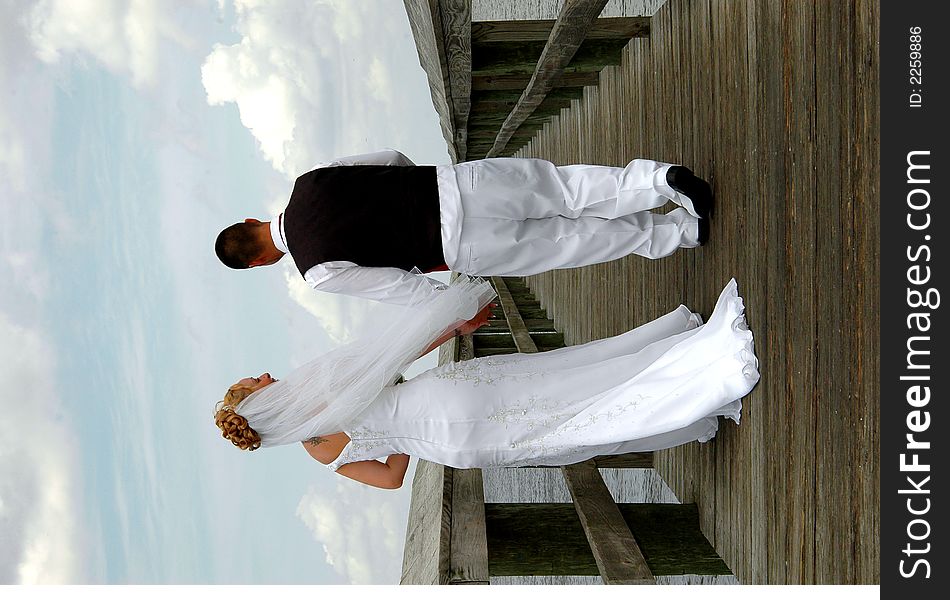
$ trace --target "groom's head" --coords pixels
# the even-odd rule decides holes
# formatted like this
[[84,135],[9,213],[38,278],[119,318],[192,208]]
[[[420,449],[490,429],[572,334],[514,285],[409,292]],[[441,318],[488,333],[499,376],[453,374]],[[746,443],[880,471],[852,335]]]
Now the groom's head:
[[241,269],[274,264],[284,255],[273,243],[270,233],[270,223],[248,218],[242,223],[237,223],[226,228],[218,235],[215,245],[215,251],[218,257],[223,264],[233,269]]

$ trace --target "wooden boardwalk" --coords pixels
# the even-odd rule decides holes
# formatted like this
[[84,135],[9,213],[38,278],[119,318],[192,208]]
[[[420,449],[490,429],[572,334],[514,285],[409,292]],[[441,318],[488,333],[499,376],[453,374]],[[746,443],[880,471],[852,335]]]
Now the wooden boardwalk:
[[703,531],[742,583],[879,583],[879,351],[878,4],[868,0],[691,0],[671,0],[652,17],[651,37],[631,40],[619,65],[602,70],[599,83],[547,125],[519,155],[544,157],[560,164],[594,163],[621,165],[640,156],[686,165],[712,182],[718,201],[709,245],[657,261],[633,257],[590,268],[552,272],[527,279],[569,344],[619,333],[669,311],[681,302],[708,316],[723,285],[734,276],[746,301],[748,321],[754,333],[762,380],[745,402],[741,426],[725,423],[714,441],[656,453],[657,467],[682,502],[698,504]]

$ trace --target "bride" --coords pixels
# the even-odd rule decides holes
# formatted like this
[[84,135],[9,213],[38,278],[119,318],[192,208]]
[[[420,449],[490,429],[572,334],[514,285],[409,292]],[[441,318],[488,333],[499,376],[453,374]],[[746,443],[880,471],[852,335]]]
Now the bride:
[[707,324],[683,305],[664,316],[615,337],[542,353],[493,356],[439,366],[398,385],[391,382],[423,349],[433,347],[456,333],[472,330],[487,319],[484,308],[495,294],[486,282],[461,277],[437,296],[441,299],[408,313],[385,333],[350,344],[310,362],[279,382],[266,373],[234,383],[216,408],[215,422],[224,436],[241,449],[301,442],[309,454],[341,475],[381,488],[400,488],[411,456],[458,468],[575,464],[596,456],[658,450],[693,441],[706,442],[716,434],[719,415],[739,421],[741,400],[759,380],[752,334],[745,325],[743,302],[734,279],[726,285]]

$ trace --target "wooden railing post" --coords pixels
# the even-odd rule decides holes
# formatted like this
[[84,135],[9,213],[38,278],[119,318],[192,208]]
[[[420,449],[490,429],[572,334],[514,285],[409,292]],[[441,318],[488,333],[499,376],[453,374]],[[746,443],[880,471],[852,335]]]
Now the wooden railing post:
[[[449,571],[447,584],[489,584],[489,576],[483,478],[481,469],[455,469],[446,466],[447,477],[452,473],[451,516],[449,547]],[[472,359],[474,352],[472,334],[457,336],[455,361]]]
[[[613,501],[595,463],[591,460],[581,464],[562,467],[563,474],[602,579],[607,584],[654,584],[655,580],[633,535],[623,519],[617,506]],[[492,281],[518,351],[524,353],[534,353],[538,350],[527,329],[507,285],[501,277],[493,277]]]
[[607,0],[565,0],[531,79],[519,100],[501,127],[495,141],[486,157],[494,157],[503,152],[509,141],[517,130],[542,102],[550,90],[554,87],[562,73],[586,38],[587,31],[606,5]]
[[481,469],[454,469],[445,467],[452,472],[452,502],[448,584],[489,584],[488,556],[483,481]]
[[655,579],[639,547],[593,461],[562,467],[564,477],[601,576],[605,584],[655,584]]

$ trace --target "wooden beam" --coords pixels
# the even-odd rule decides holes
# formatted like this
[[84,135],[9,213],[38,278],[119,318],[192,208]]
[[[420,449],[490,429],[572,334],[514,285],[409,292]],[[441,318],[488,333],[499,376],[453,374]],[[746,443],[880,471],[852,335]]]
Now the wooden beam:
[[[437,472],[441,471],[441,479],[440,528],[438,558],[438,585],[446,585],[449,581],[451,550],[451,529],[452,517],[453,483],[452,468],[432,463]],[[421,467],[417,463],[417,470]]]
[[[643,452],[641,453],[630,453],[619,455],[606,455],[594,457],[593,460],[597,468],[654,468],[654,460],[652,452]],[[559,466],[537,465],[539,466],[520,467],[523,468],[562,468]]]
[[[554,26],[555,20],[509,20],[507,21],[487,21],[473,22],[471,26],[471,44],[519,41],[547,41]],[[635,37],[650,37],[650,17],[609,17],[595,19],[587,33],[586,39],[621,39],[628,40]]]
[[[473,117],[496,113],[505,118],[516,105],[520,97],[520,92],[515,90],[501,90],[497,91],[486,91],[474,93],[472,97],[472,113]],[[583,88],[577,87],[556,88],[551,91],[537,109],[534,114],[547,109],[559,110],[570,107],[572,100],[581,98],[583,94]]]
[[471,0],[440,0],[439,6],[447,67],[447,88],[452,100],[454,139],[458,162],[464,161],[467,153],[467,125],[470,109],[472,58],[471,35]]
[[638,453],[630,453],[619,455],[598,456],[593,459],[598,468],[654,468],[654,457],[653,452],[640,452]]
[[405,6],[420,62],[427,76],[433,105],[440,119],[443,136],[447,143],[450,156],[453,162],[463,162],[467,153],[467,124],[470,106],[472,61],[471,40],[471,0],[404,0]]
[[[485,507],[489,546],[489,571],[491,576],[545,576],[558,575],[597,576],[599,572],[574,506],[568,503],[487,503]],[[698,510],[695,504],[665,504],[638,503],[618,505],[625,522],[635,534],[654,576],[683,575],[729,575],[730,570],[700,530]]]
[[[485,102],[507,102],[509,110],[516,104],[519,99],[521,94],[521,90],[507,89],[500,90],[480,90],[472,93],[472,99],[473,104]],[[552,89],[548,95],[547,99],[558,98],[567,100],[580,99],[583,95],[583,87],[577,86],[563,86]]]
[[487,157],[498,156],[505,148],[511,138],[521,125],[534,111],[554,85],[556,80],[571,61],[580,46],[584,42],[588,29],[606,5],[607,0],[565,0],[533,75],[519,102],[503,125]]
[[[562,472],[574,501],[574,505],[600,574],[606,584],[654,584],[655,580],[634,538],[622,517],[593,460],[581,464],[562,467]],[[530,335],[521,316],[516,303],[503,278],[495,276],[492,280],[512,336],[519,351],[525,353],[536,353],[538,349]]]
[[496,276],[491,278],[493,284],[499,297],[499,301],[503,310],[516,346],[519,352],[526,353],[534,353],[538,351],[537,347],[532,339],[513,299],[511,294],[502,278]]
[[489,543],[489,571],[491,576],[598,576],[598,571],[574,509],[570,503],[487,503],[485,509]]
[[419,58],[420,63],[427,76],[433,105],[439,117],[443,136],[447,143],[449,155],[453,162],[458,162],[458,154],[455,141],[455,113],[448,85],[448,62],[446,57],[442,23],[438,0],[403,0]]
[[483,481],[481,469],[452,469],[452,517],[448,584],[489,584],[488,552]]
[[465,335],[458,336],[458,342],[456,346],[457,355],[456,356],[455,361],[462,361],[474,358],[474,346],[472,334],[467,334]]
[[[534,131],[526,132],[525,129],[533,126],[538,128],[542,127],[549,117],[559,115],[563,107],[558,106],[559,101],[555,100],[548,104],[546,100],[522,125],[512,138],[516,137],[520,132],[529,134],[525,136],[529,138],[533,136]],[[507,117],[508,112],[498,112],[493,114],[491,113],[473,114],[469,122],[470,128],[469,139],[476,137],[475,133],[485,133],[481,130],[487,128],[492,129],[495,134]],[[492,135],[489,141],[494,141],[496,136]]]
[[[481,469],[455,469],[446,466],[447,476],[452,478],[451,493],[451,519],[447,584],[489,584],[488,573],[488,558],[483,479]],[[475,357],[473,334],[456,336],[455,361],[469,360]]]
[[601,576],[605,584],[655,584],[655,579],[638,545],[592,460],[587,462],[563,467],[562,472]]
[[[484,44],[473,47],[472,62],[472,76],[504,75],[517,74],[532,76],[536,73],[540,58],[547,46],[544,42],[512,42],[508,43]],[[600,71],[607,65],[622,63],[622,51],[628,42],[621,40],[602,39],[582,41],[574,56],[570,57],[563,68],[564,73]]]
[[431,585],[448,583],[452,485],[451,476],[446,473],[446,466],[419,459],[412,482],[411,499],[406,531],[406,538],[400,584]]
[[[532,77],[532,73],[519,73],[493,74],[479,75],[473,72],[472,79],[472,91],[493,90],[516,90],[520,94],[526,88]],[[580,87],[597,85],[599,80],[599,71],[580,71],[578,72],[565,72],[555,82],[556,87]]]

